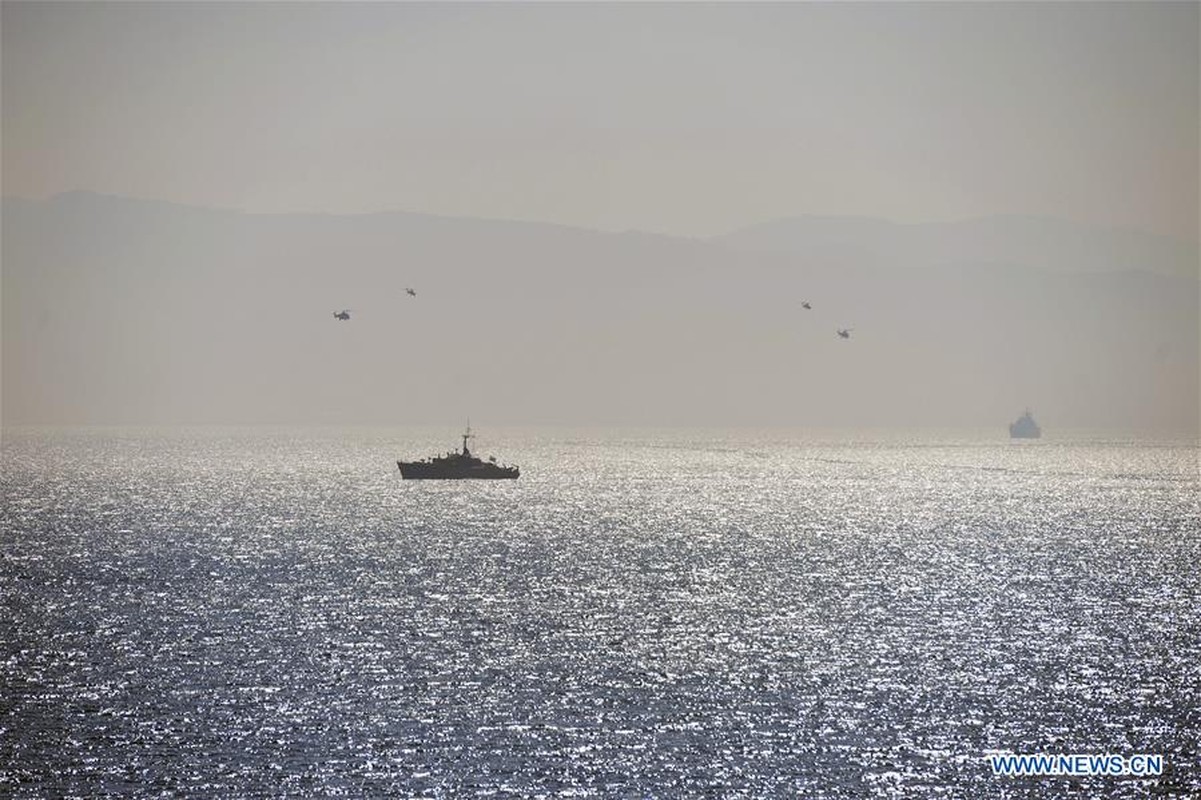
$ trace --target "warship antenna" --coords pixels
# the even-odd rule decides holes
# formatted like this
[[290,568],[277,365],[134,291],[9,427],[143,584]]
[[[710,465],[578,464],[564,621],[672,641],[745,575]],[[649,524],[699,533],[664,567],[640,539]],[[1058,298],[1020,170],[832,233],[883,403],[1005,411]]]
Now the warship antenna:
[[463,442],[463,453],[465,456],[469,454],[467,443],[469,438],[474,438],[474,434],[471,433],[470,426],[470,421],[468,416],[466,431],[462,436]]

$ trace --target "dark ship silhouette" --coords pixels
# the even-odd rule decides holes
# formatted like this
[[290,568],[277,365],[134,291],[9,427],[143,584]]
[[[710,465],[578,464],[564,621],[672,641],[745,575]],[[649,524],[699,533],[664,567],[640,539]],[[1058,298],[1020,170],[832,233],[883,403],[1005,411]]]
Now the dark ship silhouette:
[[1041,434],[1041,429],[1031,415],[1028,408],[1022,417],[1009,425],[1009,430],[1011,438],[1018,438],[1033,439],[1040,438]]
[[453,452],[419,461],[412,462],[396,461],[403,479],[516,479],[521,474],[517,466],[498,465],[492,457],[488,462],[471,455],[466,442],[473,437],[468,423],[467,431],[462,435],[463,445],[461,454]]

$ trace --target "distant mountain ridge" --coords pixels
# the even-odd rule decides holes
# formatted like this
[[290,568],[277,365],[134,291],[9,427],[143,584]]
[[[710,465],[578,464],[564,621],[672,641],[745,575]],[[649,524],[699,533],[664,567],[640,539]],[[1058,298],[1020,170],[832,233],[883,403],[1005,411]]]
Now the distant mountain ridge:
[[912,266],[939,266],[951,263],[1011,265],[1066,272],[1105,272],[1142,271],[1182,278],[1201,278],[1201,246],[1181,239],[1139,231],[1085,224],[1046,217],[999,215],[945,222],[901,223],[879,218],[838,215],[811,215],[774,219],[710,237],[683,237],[634,229],[614,232],[541,221],[465,217],[392,210],[357,213],[310,212],[300,213],[254,212],[128,197],[80,190],[58,194],[43,201],[3,197],[5,211],[53,207],[124,206],[128,211],[172,208],[182,211],[259,218],[327,220],[375,220],[394,224],[402,220],[433,225],[511,226],[533,230],[550,230],[608,237],[626,237],[661,241],[706,242],[742,251],[813,258],[854,258]]
[[42,200],[11,196],[3,196],[3,210],[20,213],[53,210],[65,212],[160,215],[167,211],[256,220],[300,220],[336,222],[341,221],[387,221],[392,223],[405,220],[428,224],[490,226],[504,226],[576,232],[608,236],[640,235],[661,236],[637,231],[615,233],[577,226],[541,221],[458,216],[401,210],[382,210],[366,212],[257,212],[238,209],[148,199],[83,190],[58,193]]
[[1101,227],[1047,218],[1009,215],[987,217],[951,222],[904,224],[866,217],[808,216],[769,221],[708,239],[732,248],[752,252],[784,254],[816,258],[864,258],[907,265],[970,264],[1011,264],[1065,272],[1101,272],[1144,271],[1176,277],[1197,278],[1201,267],[1201,248],[1184,240],[1137,231]]
[[[1196,430],[1199,361],[1197,276],[1156,257],[1157,242],[1124,260],[1048,256],[1039,240],[1021,242],[1011,221],[905,227],[882,221],[793,219],[707,240],[628,231],[619,234],[543,223],[430,216],[396,211],[364,215],[255,214],[77,192],[41,201],[6,199],[1,213],[3,424],[438,423],[471,416],[491,423],[1000,427],[1029,405],[1050,435],[1065,426]],[[1047,222],[1046,246],[1080,239]],[[331,312],[352,309],[352,320],[339,322]],[[835,328],[854,328],[851,340],[838,339]]]

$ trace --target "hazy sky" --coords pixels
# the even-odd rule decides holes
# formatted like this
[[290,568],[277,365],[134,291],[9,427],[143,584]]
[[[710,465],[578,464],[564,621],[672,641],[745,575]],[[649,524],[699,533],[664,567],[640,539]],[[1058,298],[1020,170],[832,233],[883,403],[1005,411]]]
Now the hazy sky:
[[678,4],[20,3],[2,4],[3,191],[32,198],[77,189],[249,210],[358,212],[388,209],[557,222],[593,228],[709,236],[777,217],[804,214],[856,214],[917,222],[1002,213],[1046,215],[1198,239],[1199,9],[1198,3]]

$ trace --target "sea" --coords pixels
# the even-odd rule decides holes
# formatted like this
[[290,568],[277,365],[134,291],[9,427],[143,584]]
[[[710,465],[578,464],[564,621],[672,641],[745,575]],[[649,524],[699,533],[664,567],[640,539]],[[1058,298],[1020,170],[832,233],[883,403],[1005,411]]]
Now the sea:
[[[276,797],[531,798],[1201,797],[1201,489],[1197,441],[1068,434],[1011,442],[1002,432],[496,429],[472,443],[476,454],[522,467],[517,481],[404,481],[394,463],[457,449],[457,431],[450,428],[4,429],[0,445],[0,785],[2,797]],[[1024,754],[1158,756],[1159,774],[1002,774],[993,757]]]

